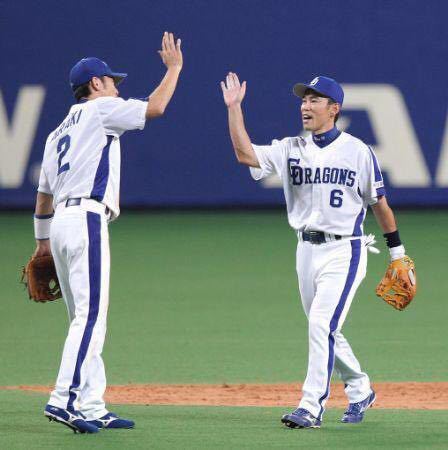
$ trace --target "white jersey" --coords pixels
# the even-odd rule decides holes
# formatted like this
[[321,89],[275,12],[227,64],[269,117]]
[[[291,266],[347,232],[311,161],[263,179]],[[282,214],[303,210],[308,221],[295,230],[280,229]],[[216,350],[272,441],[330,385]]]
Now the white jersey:
[[147,102],[133,99],[125,100],[121,98],[111,97],[101,97],[73,105],[64,121],[47,137],[40,177],[38,191],[48,194],[52,194],[54,206],[70,198],[91,198],[106,205],[112,211],[112,218],[116,218],[119,214],[120,160],[121,161],[119,138],[126,130],[143,129],[145,125]]
[[322,148],[314,143],[312,137],[287,137],[280,141],[274,140],[271,145],[265,146],[252,145],[259,162],[260,168],[251,168],[252,177],[257,180],[273,174],[279,175],[282,181],[287,206],[288,220],[291,227],[298,231],[313,230],[344,236],[363,236],[363,222],[368,204],[375,204],[379,197],[385,195],[385,191],[381,171],[373,151],[360,140],[343,131],[334,141]]

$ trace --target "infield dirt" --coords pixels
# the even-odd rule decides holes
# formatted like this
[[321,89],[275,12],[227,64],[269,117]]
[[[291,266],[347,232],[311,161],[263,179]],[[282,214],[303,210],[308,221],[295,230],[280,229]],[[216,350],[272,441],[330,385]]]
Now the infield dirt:
[[[111,403],[120,404],[164,405],[253,406],[295,406],[298,402],[301,388],[300,384],[291,383],[287,384],[230,384],[213,385],[199,384],[177,384],[173,385],[155,384],[140,384],[118,385],[109,386],[106,393],[106,400]],[[374,407],[389,409],[414,409],[443,410],[448,409],[448,382],[408,382],[392,383],[374,383],[374,388],[377,394],[377,400]],[[332,384],[328,407],[342,408],[348,406],[342,383]],[[39,392],[50,392],[52,386],[29,385],[4,386],[0,389]]]

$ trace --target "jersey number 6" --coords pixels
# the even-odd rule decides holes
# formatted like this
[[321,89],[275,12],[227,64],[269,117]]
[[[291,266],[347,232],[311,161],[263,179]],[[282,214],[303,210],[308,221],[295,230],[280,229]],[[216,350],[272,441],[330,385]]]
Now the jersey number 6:
[[61,138],[58,142],[57,147],[57,153],[59,154],[58,161],[58,171],[57,175],[58,175],[65,171],[69,170],[70,166],[68,162],[61,166],[62,162],[62,160],[66,154],[70,147],[70,144],[71,140],[70,135],[66,135]]
[[336,190],[332,190],[330,196],[330,206],[335,207],[333,208],[338,208],[342,206],[343,200],[342,195],[343,197],[343,192],[342,190],[334,189]]

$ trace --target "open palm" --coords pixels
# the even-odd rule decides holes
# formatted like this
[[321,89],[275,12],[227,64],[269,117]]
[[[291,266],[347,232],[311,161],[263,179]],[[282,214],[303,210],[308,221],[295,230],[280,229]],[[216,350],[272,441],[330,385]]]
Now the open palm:
[[224,102],[228,107],[239,104],[241,103],[245,95],[246,89],[246,84],[245,80],[241,85],[236,73],[229,72],[229,73],[226,77],[226,82],[222,81],[221,86],[223,94]]

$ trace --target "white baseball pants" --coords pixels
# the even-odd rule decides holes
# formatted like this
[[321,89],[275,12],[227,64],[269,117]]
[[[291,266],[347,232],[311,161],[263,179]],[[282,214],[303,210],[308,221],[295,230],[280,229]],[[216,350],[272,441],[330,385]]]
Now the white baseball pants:
[[318,245],[299,241],[297,249],[297,270],[301,300],[309,323],[309,354],[307,375],[303,387],[303,394],[299,406],[308,410],[321,420],[330,391],[330,382],[334,367],[345,384],[345,390],[350,403],[361,401],[371,393],[369,377],[362,370],[349,344],[341,332],[342,327],[357,289],[366,274],[367,260],[367,251],[362,239],[344,239]]
[[101,354],[105,338],[107,313],[109,300],[109,288],[110,256],[107,217],[104,211],[104,206],[92,200],[85,200],[78,206],[58,205],[51,227],[50,243],[63,296],[67,307],[70,324],[64,347],[60,368],[55,387],[50,396],[49,404],[64,409],[81,411],[89,421],[103,416],[108,413],[103,398],[106,386],[105,370]]

